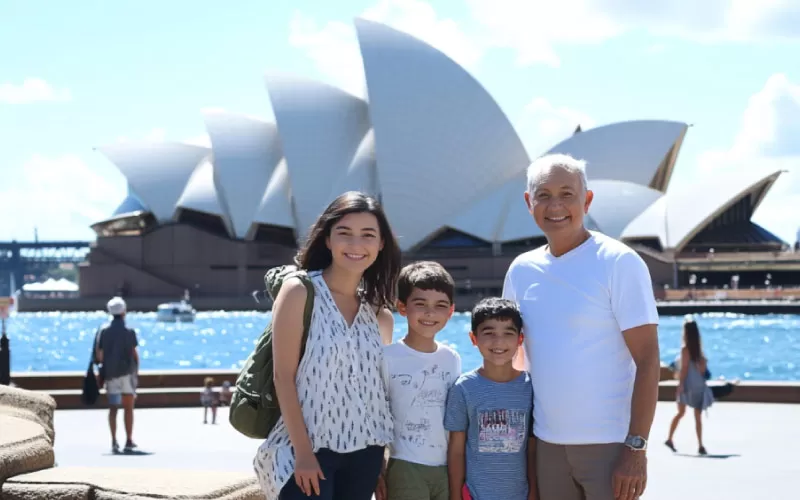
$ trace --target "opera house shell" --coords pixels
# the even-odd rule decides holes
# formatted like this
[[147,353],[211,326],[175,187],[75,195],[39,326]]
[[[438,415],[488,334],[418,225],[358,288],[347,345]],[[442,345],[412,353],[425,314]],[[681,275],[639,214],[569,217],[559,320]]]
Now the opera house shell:
[[[274,113],[274,122],[218,111],[203,112],[211,147],[177,143],[121,143],[96,148],[128,179],[129,195],[110,218],[92,225],[99,237],[81,274],[81,294],[102,296],[122,290],[130,296],[171,296],[188,289],[198,296],[245,296],[263,287],[263,272],[271,265],[289,262],[312,222],[334,197],[347,190],[369,191],[381,200],[407,259],[434,258],[452,271],[463,294],[498,292],[507,263],[519,253],[543,243],[543,236],[527,211],[523,199],[527,166],[532,158],[506,115],[476,79],[440,51],[409,35],[373,21],[354,20],[364,68],[367,98],[360,98],[328,84],[305,78],[269,73],[264,82]],[[596,194],[589,215],[590,227],[627,242],[647,258],[657,286],[674,282],[672,261],[685,251],[747,247],[763,250],[781,246],[782,242],[749,219],[781,172],[754,172],[742,178],[719,178],[711,185],[695,185],[676,191],[669,186],[688,124],[670,121],[639,120],[616,123],[574,133],[543,153],[567,153],[586,160],[589,186]]]

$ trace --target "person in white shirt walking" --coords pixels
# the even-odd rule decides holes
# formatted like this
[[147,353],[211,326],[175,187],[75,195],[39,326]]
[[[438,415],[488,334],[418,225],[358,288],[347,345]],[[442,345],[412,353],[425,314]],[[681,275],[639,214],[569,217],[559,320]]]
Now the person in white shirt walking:
[[391,410],[395,420],[394,439],[389,448],[390,456],[384,477],[379,483],[376,495],[377,500],[385,500],[387,493],[390,500],[449,500],[447,464],[448,432],[443,425],[448,392],[461,373],[461,359],[453,349],[435,340],[435,335],[444,328],[453,313],[454,280],[444,268],[436,262],[423,261],[410,264],[401,270],[398,280],[398,312],[407,319],[408,331],[404,338],[384,348],[384,360]]
[[528,169],[524,198],[531,215],[548,240],[546,245],[519,255],[508,268],[502,297],[518,302],[526,327],[526,337],[517,363],[531,372],[534,394],[534,425],[538,486],[541,500],[628,500],[640,497],[647,485],[647,443],[657,403],[660,364],[657,334],[658,316],[649,270],[641,257],[624,243],[586,228],[584,222],[594,195],[588,188],[584,162],[567,155],[546,155],[533,162]]

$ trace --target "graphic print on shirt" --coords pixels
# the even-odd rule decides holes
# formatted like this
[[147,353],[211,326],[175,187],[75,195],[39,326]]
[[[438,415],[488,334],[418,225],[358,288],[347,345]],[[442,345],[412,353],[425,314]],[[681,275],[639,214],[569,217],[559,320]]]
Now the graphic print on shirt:
[[526,425],[526,411],[513,409],[478,410],[479,435],[478,440],[478,451],[482,453],[516,453],[520,451],[527,438]]
[[428,442],[428,435],[432,428],[432,417],[442,421],[448,388],[455,377],[449,370],[441,370],[438,364],[432,364],[416,375],[400,373],[391,376],[399,382],[401,386],[408,386],[415,394],[406,412],[402,425],[404,430],[401,437],[405,441],[418,447],[442,448],[446,446],[446,442]]

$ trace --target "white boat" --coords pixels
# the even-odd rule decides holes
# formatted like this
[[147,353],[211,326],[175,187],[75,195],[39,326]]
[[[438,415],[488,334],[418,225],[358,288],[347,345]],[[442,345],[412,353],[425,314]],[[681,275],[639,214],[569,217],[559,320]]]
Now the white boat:
[[193,322],[197,311],[187,301],[183,300],[178,302],[172,302],[160,304],[157,309],[157,321],[166,322]]

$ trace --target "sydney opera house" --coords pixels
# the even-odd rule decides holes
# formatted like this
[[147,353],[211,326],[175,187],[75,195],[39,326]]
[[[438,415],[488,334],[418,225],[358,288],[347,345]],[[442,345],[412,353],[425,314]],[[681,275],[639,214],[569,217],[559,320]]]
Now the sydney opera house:
[[[457,280],[462,305],[481,295],[499,293],[505,271],[513,257],[545,241],[524,205],[525,171],[532,159],[508,118],[477,80],[441,52],[411,36],[375,22],[357,19],[355,24],[363,63],[367,98],[359,98],[333,86],[304,78],[268,74],[264,80],[274,113],[274,122],[214,110],[203,113],[211,147],[177,143],[120,143],[96,148],[127,177],[129,194],[110,218],[92,225],[98,237],[80,273],[81,296],[98,297],[121,291],[131,297],[176,297],[189,290],[193,297],[247,297],[262,288],[265,269],[290,261],[311,223],[333,198],[346,190],[364,190],[381,199],[408,261],[433,258],[446,266]],[[589,214],[590,227],[628,243],[647,260],[657,289],[683,287],[694,274],[710,285],[728,284],[733,272],[740,276],[740,286],[763,285],[765,268],[756,263],[737,268],[723,256],[780,252],[785,243],[749,219],[781,173],[754,170],[746,177],[716,179],[714,183],[675,190],[669,187],[688,124],[670,121],[644,120],[620,122],[578,132],[543,152],[564,152],[588,161],[587,172],[595,198]],[[786,271],[789,280],[798,281],[796,271]],[[776,285],[783,275],[773,272]]]

